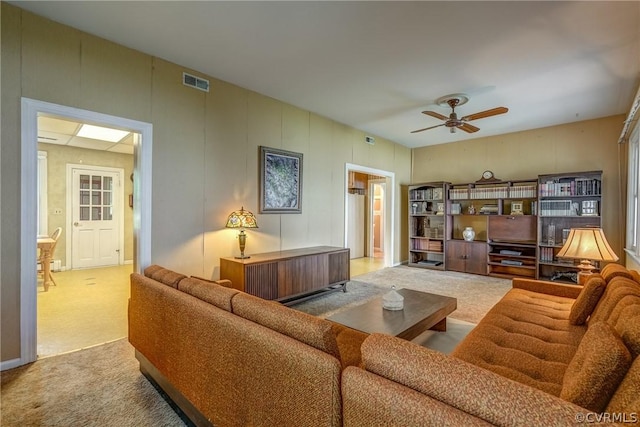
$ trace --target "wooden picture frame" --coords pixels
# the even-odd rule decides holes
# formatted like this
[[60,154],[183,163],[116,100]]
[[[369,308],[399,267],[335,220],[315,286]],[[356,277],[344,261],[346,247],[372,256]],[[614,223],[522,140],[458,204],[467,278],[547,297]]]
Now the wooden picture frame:
[[301,213],[303,165],[303,154],[284,150],[260,146],[259,190],[260,198],[259,209],[260,213]]

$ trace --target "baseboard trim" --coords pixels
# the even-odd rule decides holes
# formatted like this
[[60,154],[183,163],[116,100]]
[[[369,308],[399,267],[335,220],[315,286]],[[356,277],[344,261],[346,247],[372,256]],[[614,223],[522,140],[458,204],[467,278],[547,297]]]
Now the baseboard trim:
[[0,362],[0,371],[2,371],[15,368],[23,365],[22,360],[23,359],[17,358],[13,359],[12,359],[5,361]]

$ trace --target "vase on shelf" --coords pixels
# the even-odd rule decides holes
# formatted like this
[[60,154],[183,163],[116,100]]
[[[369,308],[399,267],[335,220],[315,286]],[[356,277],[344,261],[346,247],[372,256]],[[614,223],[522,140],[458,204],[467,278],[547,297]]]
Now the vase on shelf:
[[462,235],[465,241],[473,241],[475,237],[475,232],[472,227],[466,227],[462,233]]

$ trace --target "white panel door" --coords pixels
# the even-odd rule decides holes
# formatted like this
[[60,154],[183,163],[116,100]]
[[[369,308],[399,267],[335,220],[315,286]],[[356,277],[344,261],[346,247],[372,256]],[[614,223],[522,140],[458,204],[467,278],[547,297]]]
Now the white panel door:
[[74,168],[72,172],[72,268],[90,268],[115,265],[119,264],[120,230],[121,222],[119,205],[122,200],[121,177],[119,173],[110,171]]

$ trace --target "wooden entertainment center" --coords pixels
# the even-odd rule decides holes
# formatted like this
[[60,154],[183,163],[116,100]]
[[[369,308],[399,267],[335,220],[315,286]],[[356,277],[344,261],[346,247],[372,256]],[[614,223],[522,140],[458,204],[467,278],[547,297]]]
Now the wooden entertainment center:
[[[578,270],[575,261],[557,257],[571,228],[586,227],[601,227],[602,171],[593,171],[547,174],[524,180],[499,180],[489,171],[485,171],[488,176],[474,182],[455,184],[444,182],[431,182],[408,185],[409,266],[505,277],[515,276],[548,280],[570,275]],[[470,228],[474,235],[467,239],[463,233]]]
[[234,288],[265,299],[279,301],[286,305],[301,301],[316,296],[320,293],[332,292],[339,290],[345,291],[346,282],[350,279],[350,248],[319,246],[257,254],[252,254],[250,258],[241,259],[230,257],[220,259],[220,279],[230,279]]

